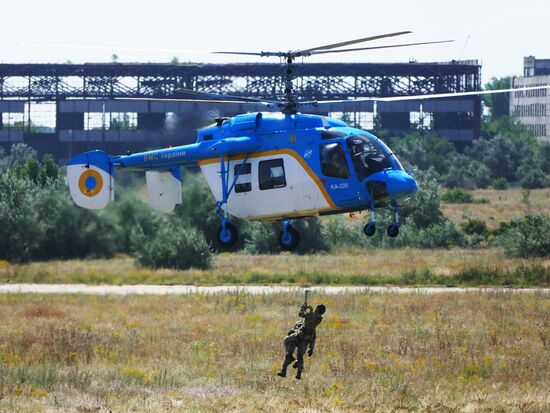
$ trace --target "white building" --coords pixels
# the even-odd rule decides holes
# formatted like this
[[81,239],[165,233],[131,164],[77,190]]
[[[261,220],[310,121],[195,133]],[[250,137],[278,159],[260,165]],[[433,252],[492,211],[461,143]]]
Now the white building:
[[[510,98],[510,114],[516,117],[530,129],[534,136],[544,140],[550,140],[550,94],[546,88],[541,90],[521,91],[511,93]],[[516,88],[534,86],[546,86],[550,84],[550,59],[537,59],[532,56],[524,57],[524,77],[512,77],[512,87]]]

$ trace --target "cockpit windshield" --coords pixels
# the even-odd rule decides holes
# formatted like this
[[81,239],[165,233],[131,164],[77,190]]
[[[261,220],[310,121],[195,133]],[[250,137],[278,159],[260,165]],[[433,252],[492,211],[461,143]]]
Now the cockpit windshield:
[[366,178],[374,173],[381,171],[388,168],[392,168],[392,164],[386,155],[370,137],[358,134],[351,137],[346,140],[354,168],[360,181],[362,181]]

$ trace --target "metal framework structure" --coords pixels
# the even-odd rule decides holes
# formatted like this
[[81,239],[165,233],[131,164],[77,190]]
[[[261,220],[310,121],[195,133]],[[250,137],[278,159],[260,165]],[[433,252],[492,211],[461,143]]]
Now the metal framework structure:
[[[181,87],[203,92],[222,93],[269,99],[281,96],[284,88],[282,66],[278,64],[197,64],[174,65],[168,64],[126,64],[120,63],[94,64],[0,64],[0,99],[13,98],[39,100],[60,100],[72,98],[159,97],[171,97],[176,89]],[[330,63],[296,64],[296,93],[304,99],[340,99],[373,96],[391,96],[480,90],[480,66],[474,61],[443,63],[398,63],[394,64],[362,63]]]
[[[58,108],[55,136],[59,142],[60,132],[67,129],[78,129],[79,122],[72,118],[67,126],[67,116],[59,116],[60,103],[75,100],[100,100],[106,102],[125,97],[145,97],[160,98],[173,97],[177,88],[185,88],[197,91],[270,99],[281,98],[284,94],[284,66],[276,63],[246,64],[193,64],[90,63],[86,64],[0,64],[0,104],[0,113],[10,111],[6,107],[6,101],[45,102],[55,102]],[[444,63],[297,63],[295,67],[295,92],[304,100],[346,99],[350,98],[431,94],[436,93],[474,91],[481,89],[480,68],[476,60]],[[479,136],[479,122],[481,114],[480,97],[472,96],[460,100],[468,104],[458,107],[450,101],[440,101],[440,110],[431,104],[430,109],[434,115],[434,129],[444,131],[454,130],[469,131],[466,138],[456,138],[445,132],[453,140],[470,140]],[[392,109],[386,109],[387,115],[382,117],[382,128],[392,130],[406,131],[410,112],[417,111],[409,107],[401,109],[397,106]],[[2,138],[2,124],[0,115],[0,144],[7,146],[12,139]],[[27,130],[22,139],[32,141],[31,137],[25,138],[31,132]],[[143,147],[145,143],[141,141],[133,150]],[[162,123],[157,122],[158,131],[162,130]]]

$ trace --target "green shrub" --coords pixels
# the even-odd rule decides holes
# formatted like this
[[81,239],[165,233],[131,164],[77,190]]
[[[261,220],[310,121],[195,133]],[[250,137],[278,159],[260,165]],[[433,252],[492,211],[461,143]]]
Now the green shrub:
[[[445,218],[441,209],[441,201],[439,193],[439,185],[433,176],[429,171],[422,173],[418,173],[416,177],[419,187],[418,192],[410,199],[400,206],[400,215],[402,222],[408,225],[412,225],[418,228],[426,228],[431,225],[438,225],[445,222]],[[386,218],[382,215],[381,222],[390,223],[392,218],[390,218],[391,214],[387,213]],[[377,215],[380,213],[377,210]]]
[[124,194],[114,203],[109,206],[107,211],[117,223],[117,229],[120,241],[119,252],[124,252],[129,254],[133,254],[135,241],[133,237],[133,233],[137,232],[149,238],[153,237],[155,233],[159,230],[160,222],[156,217],[161,214],[154,210],[144,202],[136,197],[133,193]]
[[279,252],[280,250],[277,239],[279,231],[281,231],[281,223],[274,223],[252,222],[249,226],[249,234],[250,238],[246,240],[245,244],[244,251],[251,254],[273,254]]
[[38,189],[32,182],[19,178],[8,172],[0,172],[0,259],[18,262],[32,259],[33,254],[36,249],[43,234],[42,228],[39,224],[38,213],[32,206],[31,202]]
[[23,143],[16,143],[11,146],[9,155],[5,153],[5,151],[0,151],[0,171],[6,171],[12,167],[16,165],[21,165],[25,163],[27,159],[35,159],[37,155],[36,151],[27,145]]
[[399,237],[392,239],[385,237],[385,246],[404,247],[425,248],[429,249],[434,248],[449,248],[454,246],[465,247],[469,245],[468,241],[464,233],[460,231],[452,221],[447,220],[443,223],[437,225],[433,224],[425,228],[417,228],[406,226],[402,227]]
[[[249,234],[250,238],[246,240],[245,247],[246,252],[254,254],[271,254],[281,252],[278,241],[279,234],[282,230],[282,222],[258,223],[252,223],[249,227]],[[300,237],[300,241],[297,247],[293,252],[301,254],[305,254],[326,251],[330,249],[329,245],[323,237],[322,228],[319,219],[315,217],[307,217],[292,221],[292,225],[299,233]]]
[[540,264],[531,264],[527,265],[522,265],[512,269],[508,269],[497,266],[468,267],[460,270],[453,278],[462,284],[481,285],[522,285],[527,286],[531,285],[542,286],[548,286],[550,283],[550,268]]
[[483,189],[488,187],[491,183],[491,173],[488,167],[482,163],[474,161],[470,161],[470,166],[469,170],[476,188],[481,188]]
[[510,224],[505,226],[504,229],[500,230],[494,241],[495,245],[502,246],[511,256],[518,257],[550,257],[550,216],[543,214],[535,214],[529,215],[522,219],[515,220]]
[[183,270],[191,268],[206,269],[210,268],[212,259],[212,253],[204,237],[200,232],[193,228],[185,228],[180,225],[163,225],[155,235],[151,238],[141,237],[141,242],[135,245],[136,251],[136,257],[140,265],[153,268],[170,268]]
[[457,154],[451,158],[448,172],[441,177],[441,182],[447,187],[453,188],[456,187],[471,189],[478,188],[486,188],[491,184],[490,172],[486,165],[478,161],[473,160],[462,154]]
[[544,188],[549,185],[550,181],[546,173],[542,169],[540,165],[536,162],[530,162],[521,165],[518,169],[517,172],[518,177],[523,188],[530,189]]
[[470,219],[461,225],[462,230],[468,235],[472,235],[487,236],[489,232],[487,226],[485,222],[479,219]]
[[[382,215],[376,220],[377,229],[376,234],[371,237],[363,236],[362,231],[358,233],[359,227],[354,230],[350,229],[351,233],[350,237],[355,235],[358,239],[357,246],[364,246],[374,248],[401,248],[406,247],[426,249],[435,248],[449,248],[454,246],[463,247],[467,247],[471,244],[466,236],[452,221],[446,220],[442,223],[436,224],[430,224],[428,227],[420,228],[412,224],[405,224],[401,226],[399,236],[395,238],[388,237],[386,230],[387,226],[393,221],[389,214]],[[358,240],[361,235],[362,240]]]
[[[77,258],[92,256],[108,257],[116,253],[118,244],[116,224],[103,214],[79,208],[71,200],[65,183],[59,179],[59,170],[50,157],[45,157],[42,163],[37,162],[33,157],[28,157],[23,165],[17,164],[5,172],[0,172],[0,258],[15,262],[26,261],[34,259]],[[20,148],[23,153],[24,148]]]
[[367,244],[367,239],[362,230],[361,226],[356,226],[346,225],[342,215],[332,217],[324,223],[322,231],[323,237],[324,239],[332,249],[365,247]]
[[473,203],[474,201],[473,197],[470,193],[459,188],[453,188],[444,193],[441,198],[443,202],[450,203]]
[[508,187],[507,183],[505,178],[502,177],[500,178],[495,179],[492,185],[492,188],[496,190],[506,190]]
[[37,244],[31,258],[43,260],[64,258],[110,257],[120,250],[119,232],[115,220],[102,211],[98,212],[77,207],[70,198],[64,185],[60,184],[38,190],[35,196],[30,202],[32,208],[36,213],[37,220],[35,224],[40,230],[40,237],[36,240]]

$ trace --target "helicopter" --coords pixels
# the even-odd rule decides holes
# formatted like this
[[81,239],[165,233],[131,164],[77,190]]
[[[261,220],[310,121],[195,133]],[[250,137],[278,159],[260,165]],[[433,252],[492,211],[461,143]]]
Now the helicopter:
[[[370,210],[370,221],[363,226],[363,233],[370,238],[376,232],[375,209],[387,206],[393,209],[393,222],[385,231],[390,238],[399,235],[399,204],[419,190],[411,171],[405,171],[399,159],[383,141],[367,131],[353,127],[334,118],[306,113],[311,110],[342,111],[360,110],[362,105],[376,101],[410,100],[509,92],[514,89],[349,100],[329,101],[301,101],[293,90],[295,59],[313,55],[452,42],[452,40],[354,48],[344,48],[350,45],[412,33],[406,30],[300,50],[281,52],[238,52],[222,51],[217,53],[281,58],[285,63],[284,95],[277,101],[198,92],[185,89],[178,89],[186,98],[122,98],[126,100],[161,100],[218,105],[239,103],[250,109],[249,113],[216,118],[214,124],[198,131],[197,143],[130,154],[112,156],[100,150],[86,152],[71,158],[67,164],[68,183],[73,201],[82,208],[101,209],[114,200],[114,174],[116,169],[144,171],[150,203],[153,208],[168,213],[182,202],[182,183],[181,166],[199,165],[216,201],[216,211],[220,219],[216,240],[221,248],[230,248],[237,243],[239,236],[237,228],[231,221],[231,216],[255,221],[281,221],[282,227],[277,237],[281,249],[287,251],[295,249],[299,243],[300,235],[291,222],[299,218]],[[545,87],[529,87],[525,90]]]

